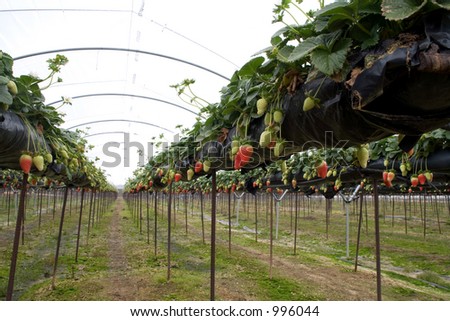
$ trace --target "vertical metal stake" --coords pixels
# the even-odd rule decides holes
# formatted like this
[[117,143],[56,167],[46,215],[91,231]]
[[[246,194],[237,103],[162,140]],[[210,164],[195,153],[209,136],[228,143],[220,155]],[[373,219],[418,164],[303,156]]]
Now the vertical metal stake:
[[167,276],[167,280],[169,281],[171,277],[171,226],[172,198],[172,183],[171,181],[169,185],[169,189],[168,194],[169,192],[168,201],[168,234],[167,239],[168,237],[167,247],[168,255],[167,262],[168,260]]
[[83,206],[85,190],[83,187],[81,194],[80,212],[79,216],[78,227],[77,236],[76,249],[75,262],[79,262],[78,261],[79,244],[80,238],[81,225],[82,219]]
[[21,226],[23,220],[23,216],[25,211],[25,201],[28,179],[28,174],[23,173],[22,187],[20,195],[19,209],[17,214],[15,232],[13,246],[11,261],[10,268],[9,279],[6,297],[6,301],[11,301],[13,293],[16,268],[18,253],[20,240]]
[[379,200],[377,180],[374,177],[373,181],[373,185],[374,207],[375,230],[376,255],[376,262],[377,284],[377,300],[380,301],[382,300],[381,289],[381,271],[380,248],[380,238],[379,215]]
[[216,171],[217,170],[213,169],[212,174],[212,184],[211,215],[211,269],[210,300],[213,301],[215,300],[215,274],[216,242],[216,192],[217,194],[216,187]]
[[66,208],[68,192],[69,188],[70,187],[66,186],[64,194],[62,211],[61,216],[59,230],[57,244],[54,262],[53,272],[52,285],[52,289],[55,289],[56,272],[59,255],[59,251],[61,242],[63,225],[64,221],[64,217]]

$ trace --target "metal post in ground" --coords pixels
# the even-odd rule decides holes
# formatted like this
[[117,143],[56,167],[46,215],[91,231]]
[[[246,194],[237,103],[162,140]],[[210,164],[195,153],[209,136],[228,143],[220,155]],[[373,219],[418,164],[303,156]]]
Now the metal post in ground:
[[54,261],[53,273],[52,284],[52,289],[55,289],[56,273],[60,247],[62,235],[62,229],[63,227],[65,210],[66,210],[67,199],[69,187],[66,187],[65,190],[64,194],[62,210],[59,229],[57,244],[55,256]]
[[27,188],[28,178],[28,174],[23,174],[22,186],[20,196],[19,209],[17,214],[15,231],[12,254],[11,259],[10,269],[8,286],[6,296],[6,301],[11,301],[13,293],[14,287],[14,283],[17,261],[20,240],[21,226],[23,218],[25,211],[25,200]]
[[168,237],[167,245],[168,255],[167,262],[168,260],[167,276],[167,280],[169,281],[171,277],[171,230],[172,200],[172,182],[170,182],[168,192],[168,234],[167,239]]
[[210,290],[210,300],[213,301],[215,300],[215,272],[216,268],[215,264],[216,260],[215,261],[216,255],[216,192],[217,194],[216,187],[216,171],[217,170],[213,169],[212,174],[212,188],[211,211],[211,267]]
[[380,255],[381,257],[380,250],[380,238],[379,215],[379,205],[378,182],[374,177],[373,182],[373,186],[374,208],[375,229],[376,263],[377,285],[377,300],[380,301],[382,300],[381,287],[381,262]]
[[81,225],[82,221],[82,217],[84,198],[85,190],[83,187],[81,194],[80,209],[78,225],[77,236],[76,249],[75,262],[78,262],[79,244],[80,240]]

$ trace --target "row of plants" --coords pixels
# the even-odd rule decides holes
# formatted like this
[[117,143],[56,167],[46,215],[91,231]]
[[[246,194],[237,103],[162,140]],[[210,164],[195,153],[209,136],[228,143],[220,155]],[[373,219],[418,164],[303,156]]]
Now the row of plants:
[[[288,159],[275,161],[264,167],[258,167],[244,171],[240,170],[221,171],[217,172],[217,191],[232,192],[239,190],[254,191],[261,189],[271,192],[277,189],[308,190],[312,187],[325,192],[329,189],[336,191],[345,186],[354,185],[355,181],[365,182],[365,188],[370,191],[372,187],[370,178],[382,179],[387,191],[405,191],[421,190],[426,187],[433,191],[448,192],[448,146],[450,138],[450,131],[439,129],[422,136],[412,151],[404,152],[398,146],[398,136],[394,136],[360,147],[316,149],[294,154]],[[210,192],[212,186],[210,176],[212,169],[208,161],[198,161],[193,169],[178,168],[155,163],[153,158],[146,166],[135,171],[134,177],[129,179],[125,187],[126,192],[137,192],[145,190],[166,189],[173,181],[175,190],[187,192],[198,191]],[[433,155],[443,155],[443,161],[439,159],[435,163]],[[429,167],[429,157],[432,161],[433,168]],[[397,186],[393,188],[395,182]]]
[[[274,21],[285,25],[271,37],[270,46],[262,50],[233,75],[228,85],[222,89],[221,102],[211,104],[197,96],[193,87],[196,81],[189,79],[173,86],[183,100],[200,108],[199,116],[192,129],[184,131],[185,137],[154,157],[128,181],[126,188],[129,192],[148,187],[164,187],[172,181],[189,181],[217,170],[230,170],[229,174],[220,172],[220,179],[227,176],[227,183],[222,185],[232,189],[232,185],[252,177],[257,186],[265,186],[269,176],[278,175],[282,185],[295,187],[299,184],[324,180],[324,184],[339,189],[346,180],[354,181],[375,174],[390,188],[396,181],[413,188],[440,180],[446,183],[448,170],[444,160],[429,168],[428,158],[436,152],[448,149],[449,132],[438,127],[449,118],[421,128],[418,118],[413,144],[404,143],[410,138],[411,130],[394,132],[386,127],[380,135],[360,137],[360,143],[350,141],[342,147],[326,147],[326,135],[322,141],[307,141],[301,146],[287,139],[295,135],[295,128],[286,128],[285,123],[292,115],[299,115],[311,122],[305,124],[316,131],[314,120],[320,130],[327,110],[336,106],[328,103],[330,93],[327,88],[338,86],[336,97],[343,95],[345,90],[351,89],[360,74],[369,71],[374,64],[396,49],[411,46],[416,40],[425,38],[423,20],[430,14],[447,15],[450,5],[441,1],[359,1],[337,2],[327,6],[320,0],[320,9],[314,12],[305,12],[301,7],[301,1],[284,0],[274,8]],[[300,92],[305,98],[300,106],[296,106],[300,111],[291,115],[286,108],[286,100]],[[353,96],[349,100],[352,110],[363,110],[369,102],[361,98],[356,105]],[[330,118],[329,122],[342,121],[341,127],[351,125],[355,130],[368,124],[345,124],[345,114],[336,119]],[[297,11],[306,19],[306,24],[297,23]],[[363,64],[354,64],[358,55],[364,57]],[[379,45],[392,40],[387,49]],[[284,17],[288,17],[295,22],[289,25]],[[188,183],[189,189],[195,188],[195,183]],[[375,92],[373,99],[384,93]],[[325,126],[321,135],[326,134]],[[356,172],[360,175],[348,175]]]
[[18,76],[13,75],[13,58],[8,54],[0,50],[0,99],[2,120],[4,124],[2,128],[3,144],[0,144],[3,150],[0,150],[0,180],[4,184],[16,184],[22,172],[30,175],[29,182],[33,185],[40,184],[47,187],[53,182],[79,186],[90,186],[99,188],[112,189],[103,172],[95,166],[93,161],[88,160],[86,152],[91,148],[83,137],[83,131],[70,131],[62,128],[64,114],[60,111],[61,107],[71,103],[70,98],[62,97],[62,104],[58,106],[46,105],[43,92],[52,85],[63,81],[57,76],[63,66],[69,62],[65,56],[57,54],[55,58],[47,60],[49,72],[48,77],[42,78],[31,74]]

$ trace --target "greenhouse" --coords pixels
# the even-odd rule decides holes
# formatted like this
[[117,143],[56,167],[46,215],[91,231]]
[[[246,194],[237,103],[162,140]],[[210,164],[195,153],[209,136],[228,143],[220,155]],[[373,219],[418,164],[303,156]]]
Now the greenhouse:
[[[0,13],[5,28],[0,37],[0,248],[0,298],[7,301],[440,301],[450,301],[450,2],[434,0],[266,1],[86,1],[3,1]],[[319,315],[312,305],[300,314]]]

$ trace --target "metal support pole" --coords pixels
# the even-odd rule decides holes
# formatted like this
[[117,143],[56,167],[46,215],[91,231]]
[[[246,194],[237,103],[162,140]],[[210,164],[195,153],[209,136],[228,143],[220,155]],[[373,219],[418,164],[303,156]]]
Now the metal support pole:
[[240,206],[241,200],[245,193],[246,192],[242,192],[240,195],[236,192],[234,192],[234,195],[237,200],[237,204],[235,208],[236,222],[238,226],[239,224],[239,216]]
[[211,216],[211,268],[210,291],[210,300],[213,301],[215,300],[215,273],[216,265],[215,267],[216,261],[216,222],[216,193],[217,195],[216,186],[216,171],[217,170],[213,169],[212,174],[212,183]]
[[169,185],[168,206],[168,233],[167,237],[168,239],[167,246],[168,256],[167,261],[168,265],[167,270],[167,280],[169,281],[171,277],[171,227],[172,197],[172,183],[171,181]]
[[83,206],[85,190],[83,187],[81,194],[80,209],[80,211],[78,225],[77,237],[76,248],[75,262],[78,262],[78,256],[80,239],[80,235],[82,219]]
[[275,239],[278,239],[279,221],[279,204],[285,196],[287,194],[288,190],[284,190],[281,196],[279,197],[274,193],[272,193],[274,200],[275,198],[276,204],[276,226]]
[[381,287],[381,271],[380,248],[380,241],[379,218],[379,200],[377,180],[374,177],[373,181],[373,185],[374,207],[375,230],[376,259],[376,263],[377,285],[377,300],[380,301],[382,300]]
[[66,187],[65,190],[64,194],[62,211],[61,216],[59,230],[57,244],[54,262],[53,272],[52,285],[52,289],[55,289],[56,273],[59,255],[60,246],[61,242],[63,225],[64,221],[65,210],[66,210],[67,199],[69,187]]
[[19,208],[16,220],[16,224],[13,245],[10,268],[9,279],[6,297],[6,301],[11,301],[13,293],[14,287],[14,283],[16,268],[19,246],[20,240],[21,226],[23,218],[25,211],[25,200],[27,188],[28,178],[28,174],[24,173],[23,175],[22,186],[20,197]]

